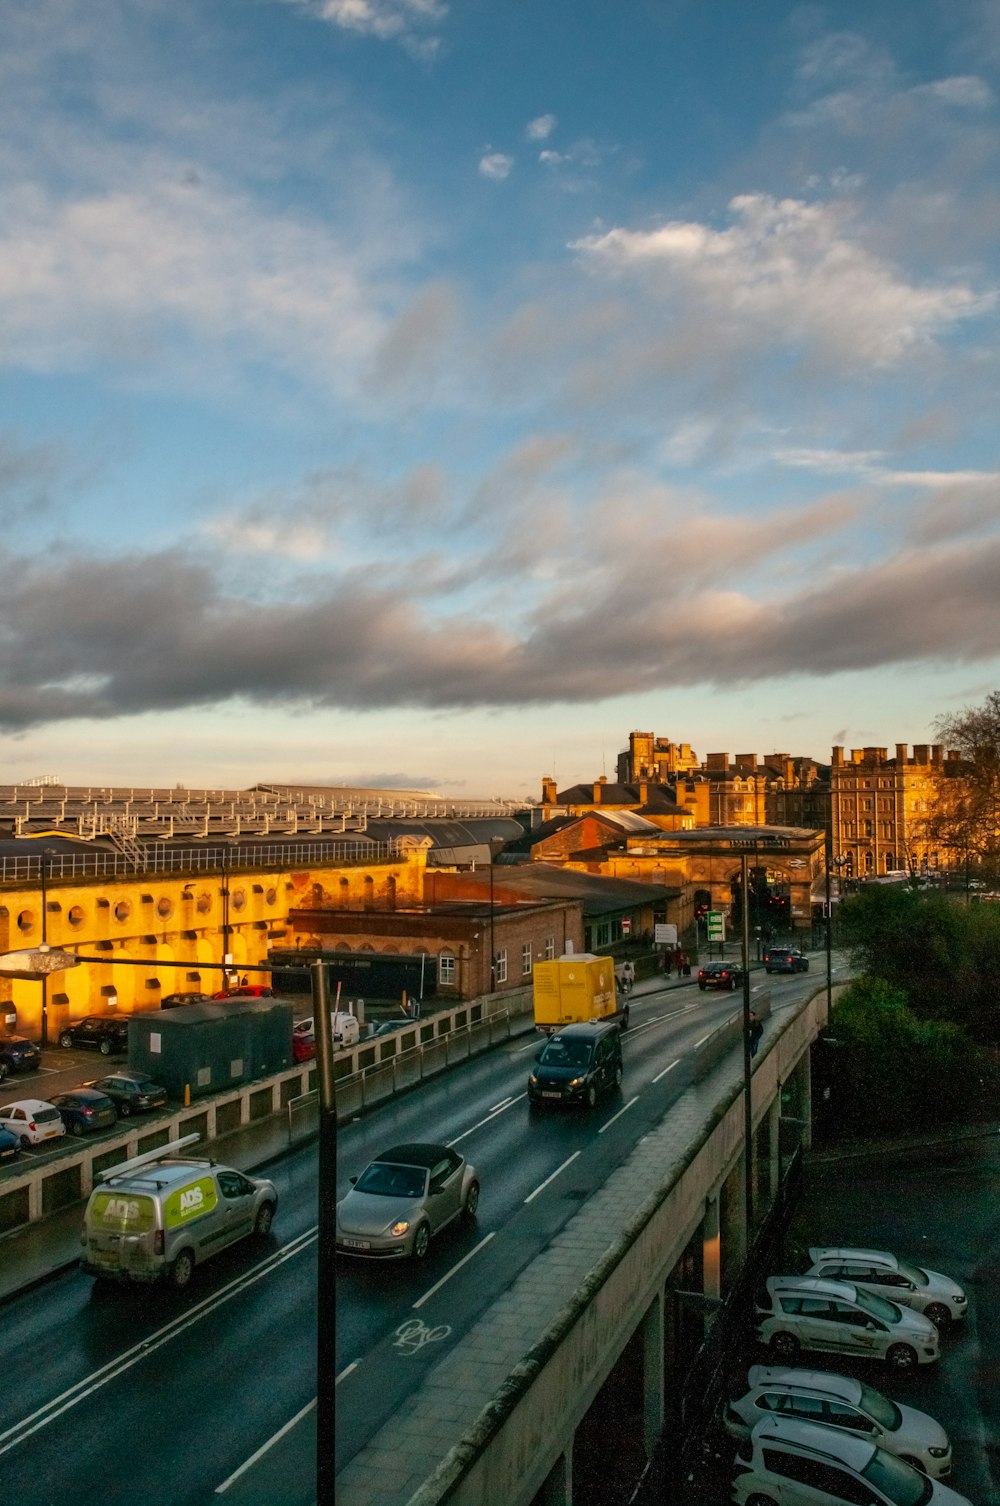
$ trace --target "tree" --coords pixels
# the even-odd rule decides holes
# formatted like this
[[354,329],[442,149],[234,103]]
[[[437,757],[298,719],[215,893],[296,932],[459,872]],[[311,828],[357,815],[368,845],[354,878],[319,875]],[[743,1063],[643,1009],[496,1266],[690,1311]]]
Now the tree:
[[960,757],[961,769],[958,776],[940,771],[935,808],[926,820],[926,834],[963,857],[967,863],[972,860],[994,874],[1000,871],[1000,690],[988,695],[983,705],[940,717],[934,723],[935,735]]

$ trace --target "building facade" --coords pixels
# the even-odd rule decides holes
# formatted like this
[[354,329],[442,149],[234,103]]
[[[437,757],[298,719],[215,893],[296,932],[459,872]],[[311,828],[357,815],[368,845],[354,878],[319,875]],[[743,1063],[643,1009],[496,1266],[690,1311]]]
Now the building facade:
[[834,858],[844,875],[858,879],[880,877],[894,873],[925,874],[949,868],[955,856],[941,850],[927,836],[926,825],[943,779],[961,779],[961,766],[957,754],[946,753],[941,745],[914,745],[912,755],[905,744],[896,744],[893,757],[884,746],[852,749],[848,758],[843,747],[833,747],[831,770],[831,829]]

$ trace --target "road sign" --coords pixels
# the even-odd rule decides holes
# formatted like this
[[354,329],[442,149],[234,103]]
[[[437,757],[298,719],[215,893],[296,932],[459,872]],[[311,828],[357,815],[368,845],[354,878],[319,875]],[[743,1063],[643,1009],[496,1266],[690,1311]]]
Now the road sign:
[[721,911],[709,911],[706,915],[707,937],[708,941],[725,941],[725,925],[724,916]]
[[675,923],[656,923],[654,929],[654,940],[657,945],[669,945],[676,946],[678,939],[678,931]]
[[623,917],[621,921],[621,927],[622,935],[627,937],[631,932],[631,918],[627,917]]

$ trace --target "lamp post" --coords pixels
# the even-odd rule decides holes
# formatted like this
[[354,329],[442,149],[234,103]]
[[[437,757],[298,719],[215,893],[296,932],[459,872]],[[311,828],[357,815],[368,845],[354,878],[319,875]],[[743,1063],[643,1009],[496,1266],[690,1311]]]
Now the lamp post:
[[490,944],[490,994],[496,992],[497,976],[497,959],[495,941],[494,863],[497,857],[504,846],[506,841],[502,838],[494,837],[489,840],[490,861],[489,866],[489,900]]

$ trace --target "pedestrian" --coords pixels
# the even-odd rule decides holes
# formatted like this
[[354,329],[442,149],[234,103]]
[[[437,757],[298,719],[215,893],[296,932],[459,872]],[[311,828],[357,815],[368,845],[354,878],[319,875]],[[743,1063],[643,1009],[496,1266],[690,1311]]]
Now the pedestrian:
[[664,972],[667,978],[670,978],[673,962],[673,953],[669,948],[664,951],[663,966]]
[[631,991],[635,981],[635,974],[634,965],[631,960],[626,960],[622,967],[622,980],[626,994]]
[[686,952],[682,949],[678,949],[676,961],[678,975],[690,976],[690,963]]
[[748,1029],[749,1050],[751,1057],[756,1055],[763,1032],[763,1026],[755,1011],[752,1008],[749,1012]]

